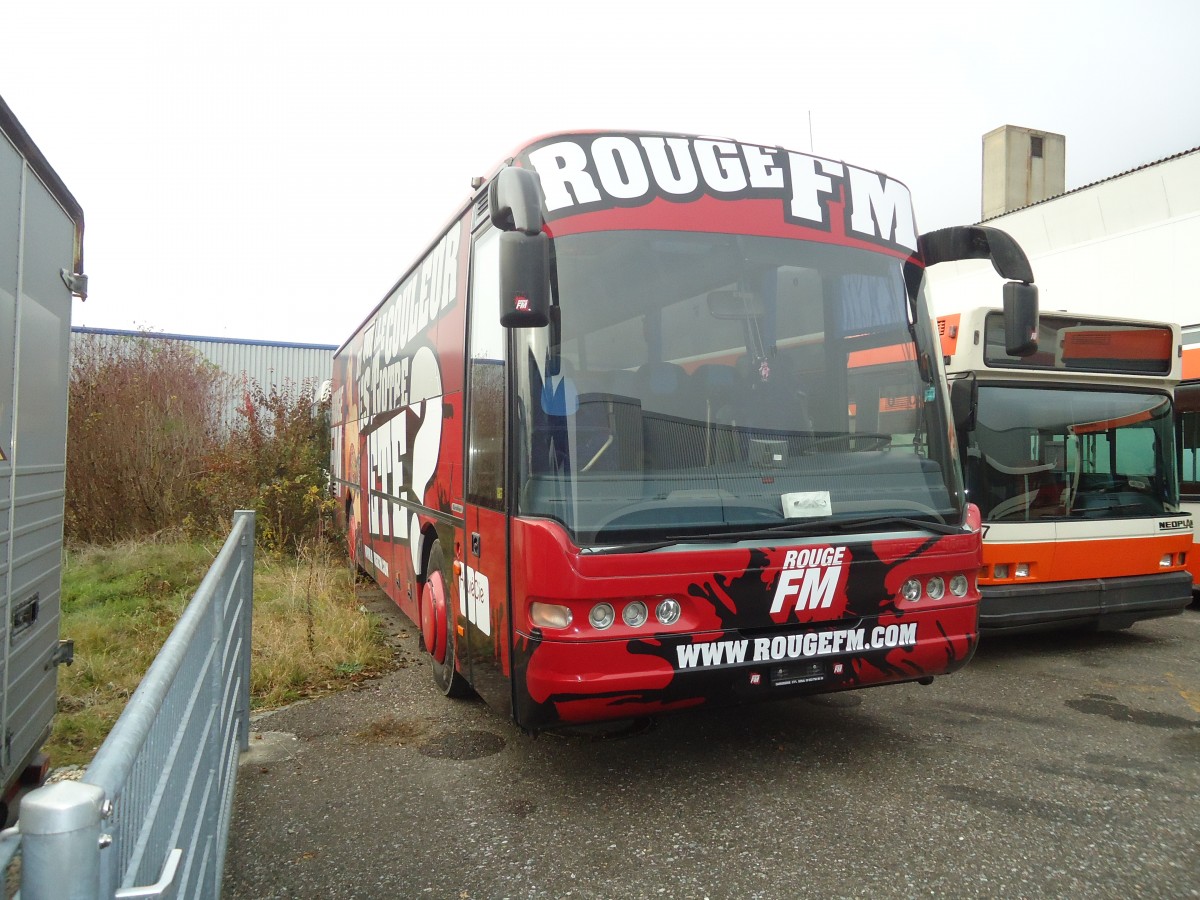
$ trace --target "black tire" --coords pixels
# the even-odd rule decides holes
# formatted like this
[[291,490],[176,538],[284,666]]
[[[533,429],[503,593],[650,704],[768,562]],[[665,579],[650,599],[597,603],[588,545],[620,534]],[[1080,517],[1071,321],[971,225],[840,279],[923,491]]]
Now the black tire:
[[456,654],[454,636],[454,618],[443,570],[444,558],[440,543],[435,542],[429,554],[425,591],[441,591],[441,595],[446,608],[445,655],[441,664],[430,652],[430,659],[435,683],[444,696],[452,698],[461,698],[469,696],[472,692],[469,682],[456,670]]

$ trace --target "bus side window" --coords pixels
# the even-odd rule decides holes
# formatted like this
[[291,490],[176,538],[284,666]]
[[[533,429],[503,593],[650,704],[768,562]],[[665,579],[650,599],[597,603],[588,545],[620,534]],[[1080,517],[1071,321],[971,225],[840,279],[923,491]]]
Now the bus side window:
[[467,497],[470,503],[498,510],[503,508],[505,423],[504,410],[506,333],[499,323],[499,264],[497,232],[490,230],[475,242],[472,266],[469,344],[467,382],[468,426]]
[[[1181,449],[1180,488],[1182,494],[1195,496],[1200,494],[1200,410],[1185,410],[1180,413],[1180,445]],[[1193,392],[1200,395],[1200,385],[1193,385]],[[1200,400],[1200,396],[1196,396],[1193,402]]]

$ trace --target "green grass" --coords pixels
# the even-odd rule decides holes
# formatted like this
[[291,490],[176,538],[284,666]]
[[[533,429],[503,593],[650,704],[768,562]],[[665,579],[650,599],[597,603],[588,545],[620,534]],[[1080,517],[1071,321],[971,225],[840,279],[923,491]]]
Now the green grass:
[[[59,669],[59,701],[52,734],[45,748],[56,766],[88,763],[116,720],[214,560],[221,546],[186,540],[159,540],[69,549],[64,555],[61,636],[75,642],[75,662]],[[339,689],[385,671],[393,663],[378,623],[360,609],[349,565],[333,551],[309,551],[297,559],[277,557],[256,553],[251,670],[251,707],[269,708]]]

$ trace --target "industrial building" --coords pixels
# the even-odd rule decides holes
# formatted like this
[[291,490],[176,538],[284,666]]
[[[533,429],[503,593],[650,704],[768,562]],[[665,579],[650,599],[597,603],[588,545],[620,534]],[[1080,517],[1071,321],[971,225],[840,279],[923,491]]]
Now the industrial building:
[[176,342],[189,346],[229,376],[233,387],[224,418],[227,426],[236,422],[238,405],[245,389],[257,385],[267,391],[289,384],[298,387],[311,382],[318,394],[331,379],[333,354],[337,345],[291,343],[186,335],[156,332],[101,329],[75,326],[71,328],[73,341],[78,335],[98,335],[102,340],[123,341],[143,340]]
[[[1065,136],[1009,125],[988,133],[983,137],[981,224],[1000,228],[1016,238],[1029,257],[1040,293],[1042,311],[1064,309],[1087,314],[1152,318],[1188,325],[1200,321],[1191,248],[1200,245],[1200,146],[1069,191],[1065,189]],[[928,274],[938,315],[998,302],[998,277],[987,262],[971,261],[935,267]]]

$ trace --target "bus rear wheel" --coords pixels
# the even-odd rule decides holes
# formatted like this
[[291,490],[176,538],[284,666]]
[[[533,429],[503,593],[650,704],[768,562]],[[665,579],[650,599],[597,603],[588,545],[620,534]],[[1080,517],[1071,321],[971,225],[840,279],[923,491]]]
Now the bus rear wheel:
[[421,614],[423,635],[430,657],[435,684],[445,696],[455,698],[468,696],[471,692],[468,682],[457,670],[454,634],[454,617],[450,607],[443,568],[444,556],[440,543],[434,543],[429,556],[427,567],[427,576],[422,594]]

